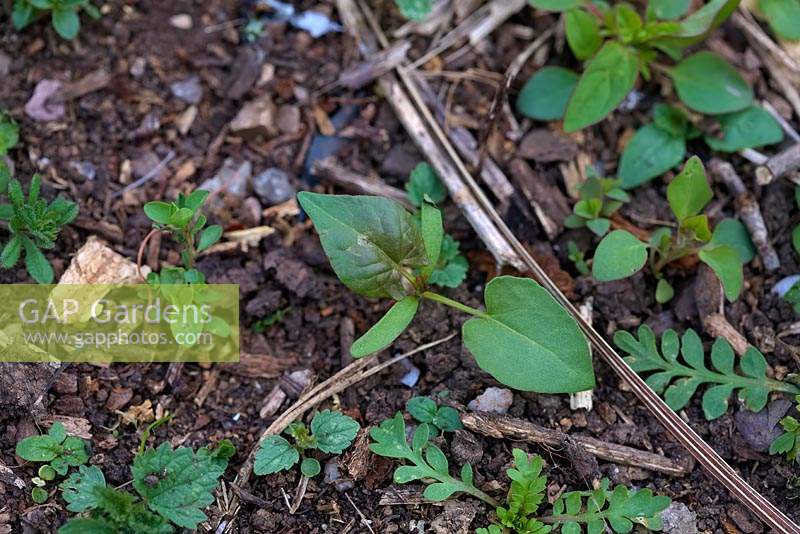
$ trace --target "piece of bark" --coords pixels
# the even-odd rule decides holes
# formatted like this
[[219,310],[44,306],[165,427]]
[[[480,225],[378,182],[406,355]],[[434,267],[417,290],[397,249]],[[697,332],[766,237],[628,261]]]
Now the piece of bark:
[[768,184],[775,179],[786,176],[800,168],[800,143],[796,143],[785,150],[769,158],[765,164],[756,168],[756,174],[758,185],[764,185]]
[[505,415],[476,412],[461,415],[462,422],[467,429],[490,437],[525,441],[526,442],[559,446],[570,440],[598,458],[621,464],[628,465],[676,476],[682,476],[688,474],[693,470],[694,462],[689,460],[674,460],[661,455],[585,436],[569,436],[559,431],[542,427],[526,421]]
[[14,471],[3,463],[2,459],[0,459],[0,482],[11,485],[23,491],[26,487],[26,484],[24,480],[16,475]]
[[727,340],[738,355],[742,356],[750,345],[744,336],[735,329],[723,315],[719,313],[715,313],[707,316],[703,322],[705,331],[710,335],[714,337],[722,337]]
[[341,73],[338,80],[339,84],[353,90],[358,89],[370,83],[379,77],[389,72],[402,63],[411,47],[411,43],[407,41],[398,41],[389,48],[346,70]]
[[[730,192],[734,195],[736,208],[748,230],[762,260],[766,272],[772,272],[780,268],[780,260],[770,241],[767,229],[758,203],[755,198],[748,190],[740,177],[730,163],[714,158],[709,164],[709,168],[719,179],[725,183]],[[798,163],[800,166],[800,152],[798,152]],[[800,147],[800,143],[794,146]]]
[[[96,236],[90,236],[85,243],[74,256],[69,266],[60,279],[59,284],[132,284],[145,282],[138,273],[136,264],[113,250]],[[145,265],[141,270],[145,277],[149,270]]]
[[512,178],[532,207],[543,228],[550,239],[556,238],[563,230],[563,221],[571,213],[568,201],[557,187],[544,183],[524,160],[518,158],[511,161],[509,165]]
[[266,56],[265,52],[258,46],[241,47],[233,64],[231,72],[225,84],[225,97],[229,99],[239,99],[246,95],[254,85],[261,73],[261,68]]
[[245,352],[241,352],[239,362],[222,364],[221,367],[226,372],[240,376],[251,378],[275,378],[279,377],[287,370],[297,363],[297,358],[288,355],[279,357],[265,354],[256,354]]
[[546,128],[540,128],[530,131],[521,141],[517,154],[521,158],[542,162],[570,161],[576,157],[578,153],[578,146],[573,139],[565,135],[553,131]]
[[77,98],[89,93],[105,88],[111,82],[112,76],[106,69],[101,68],[92,72],[80,79],[73,82],[63,83],[53,96],[48,99],[48,104],[60,103]]
[[334,156],[314,161],[312,166],[311,173],[318,178],[341,187],[349,191],[361,194],[381,196],[398,201],[406,207],[411,209],[411,204],[405,191],[388,185],[384,182],[354,172],[338,163]]

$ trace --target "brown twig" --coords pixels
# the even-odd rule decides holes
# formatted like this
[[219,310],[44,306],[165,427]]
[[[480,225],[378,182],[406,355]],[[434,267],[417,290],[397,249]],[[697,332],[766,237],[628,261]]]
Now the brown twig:
[[800,142],[795,144],[770,158],[763,165],[756,168],[756,177],[759,185],[767,185],[775,179],[787,176],[800,168]]
[[684,476],[693,470],[694,462],[677,461],[658,454],[585,436],[568,435],[558,430],[549,429],[511,416],[484,412],[472,412],[461,415],[462,424],[469,430],[489,437],[556,446],[564,445],[570,440],[596,457],[620,464],[634,466],[675,476]]
[[335,156],[314,161],[312,165],[311,174],[321,179],[341,187],[346,190],[361,194],[382,196],[396,200],[408,208],[412,207],[406,192],[398,188],[391,186],[380,180],[372,179],[354,172],[338,163]]

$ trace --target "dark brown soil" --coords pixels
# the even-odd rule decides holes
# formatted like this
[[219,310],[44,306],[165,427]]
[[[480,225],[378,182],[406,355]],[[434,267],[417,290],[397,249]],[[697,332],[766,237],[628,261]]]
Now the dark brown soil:
[[[356,106],[350,125],[355,133],[336,153],[354,172],[378,172],[387,183],[401,187],[409,170],[422,159],[388,105],[370,86],[357,92],[337,90],[309,99],[360,58],[352,39],[336,32],[316,39],[283,23],[271,23],[258,43],[275,72],[272,78],[231,99],[240,56],[253,47],[240,38],[241,20],[252,13],[251,2],[130,0],[105,4],[111,9],[97,22],[86,21],[76,43],[64,43],[42,22],[20,33],[11,30],[7,15],[1,15],[0,51],[13,60],[0,85],[0,108],[8,109],[20,124],[21,141],[10,157],[23,180],[38,170],[44,177],[46,197],[62,192],[80,204],[81,214],[49,255],[59,275],[89,235],[98,234],[120,253],[133,259],[150,225],[140,210],[144,202],[194,189],[216,173],[228,157],[252,163],[254,174],[273,166],[287,171],[296,189],[319,187],[306,171],[307,146],[316,133],[313,105],[332,117],[346,106]],[[92,463],[102,467],[110,484],[125,485],[142,426],[128,423],[120,414],[148,402],[157,413],[171,412],[175,419],[155,430],[150,442],[198,446],[228,438],[238,447],[226,479],[230,480],[266,426],[292,403],[289,398],[277,413],[262,419],[258,413],[279,377],[270,371],[272,361],[286,361],[287,372],[308,368],[318,383],[346,365],[341,341],[343,320],[352,320],[357,336],[378,318],[388,305],[355,296],[336,280],[309,224],[295,216],[263,220],[278,231],[250,251],[206,257],[199,265],[210,281],[241,284],[243,351],[263,356],[262,376],[236,374],[236,368],[186,365],[172,383],[167,383],[167,365],[67,366],[54,380],[45,397],[46,413],[35,416],[24,405],[0,412],[0,461],[28,480],[36,471],[13,456],[16,441],[37,431],[38,418],[54,414],[86,419],[91,424]],[[251,479],[245,490],[268,504],[265,508],[245,503],[235,522],[238,532],[366,532],[359,513],[366,515],[375,533],[416,532],[442,513],[440,505],[379,505],[391,483],[392,463],[369,454],[365,472],[350,483],[312,480],[298,513],[290,516],[282,492],[293,496],[299,472]],[[505,491],[512,446],[543,455],[553,492],[591,487],[592,475],[608,476],[613,482],[654,488],[695,511],[700,532],[762,532],[766,529],[699,467],[682,479],[600,461],[598,473],[580,473],[568,452],[469,434],[477,483],[499,497]],[[579,275],[565,253],[569,238],[587,248],[597,241],[587,232],[567,231],[551,244],[518,193],[506,216],[514,232],[542,256],[556,259],[577,303],[593,296],[595,327],[606,334],[648,323],[656,330],[702,328],[696,297],[696,270],[670,273],[677,289],[674,301],[662,307],[653,300],[655,281],[648,275],[602,285]],[[755,191],[782,261],[780,272],[766,278],[758,262],[745,268],[745,295],[725,309],[730,322],[764,351],[773,371],[782,375],[798,370],[798,338],[775,336],[797,319],[792,309],[769,292],[775,281],[800,269],[787,229],[794,214],[791,187],[781,181]],[[687,456],[610,370],[598,360],[594,411],[571,411],[568,396],[516,393],[509,414],[549,427],[653,451],[675,458]],[[351,388],[332,401],[367,427],[395,414],[411,396],[443,393],[464,406],[487,387],[499,385],[479,369],[458,337],[409,359],[422,373],[413,389],[399,382],[408,369],[398,365]],[[737,430],[733,414],[742,409],[736,401],[725,416],[707,423],[697,398],[681,416],[755,487],[794,519],[800,521],[800,499],[786,485],[799,473],[783,459],[752,450]],[[245,102],[268,92],[278,106],[299,108],[306,133],[277,146],[220,134]],[[548,28],[556,19],[532,16],[527,8],[489,38],[482,49],[465,49],[444,70],[502,73],[527,44],[523,30]],[[37,82],[45,77],[73,82],[101,66],[114,75],[109,86],[67,103],[65,117],[50,123],[33,122],[22,109]],[[614,114],[611,120],[583,132],[579,150],[613,176],[622,138],[645,119],[659,89],[650,86],[633,112]],[[35,507],[28,494],[0,480],[0,532],[52,532],[68,517],[59,498]],[[455,206],[446,205],[446,227],[461,243],[471,262],[469,281],[450,294],[476,307],[495,266]],[[492,84],[464,78],[450,94],[453,118],[482,136],[494,93]],[[419,317],[390,350],[398,354],[458,330],[465,316],[425,302]],[[669,220],[663,179],[639,189],[621,214],[645,230],[654,228],[645,220]],[[115,198],[125,166],[143,164],[162,159],[172,150],[177,155],[165,173],[130,193]],[[170,84],[198,74],[204,91],[196,119],[184,136],[175,124],[188,105],[171,95]],[[763,71],[745,62],[746,44],[732,29],[717,33],[762,98],[781,100],[769,88]],[[233,199],[209,215],[229,229],[254,226],[242,199]],[[490,153],[505,169],[518,147],[496,131],[489,140]],[[556,164],[530,162],[538,179],[563,189]],[[736,214],[724,187],[716,187],[715,219]],[[401,25],[389,2],[373,2],[387,30]],[[283,320],[256,335],[249,327],[279,310],[286,310]],[[315,8],[337,18],[334,2],[294,1],[297,8]],[[186,32],[170,26],[171,15],[190,14],[195,26]],[[24,270],[0,271],[2,283],[31,282]],[[474,528],[485,524],[493,511],[477,501]],[[411,56],[416,58],[428,48],[429,37],[415,36]],[[174,244],[163,239],[160,260],[175,262]],[[90,162],[96,170],[93,179],[76,172],[76,162]],[[432,76],[431,83],[445,95],[453,81]],[[196,395],[210,379],[217,382],[200,406]],[[732,161],[745,176],[751,176],[751,165],[734,155]],[[158,117],[159,127],[147,133],[141,125],[146,117]],[[135,77],[130,68],[144,59],[147,68]],[[515,89],[535,67],[522,71]],[[186,165],[195,168],[187,177],[178,170]],[[446,452],[453,452],[449,438],[442,443]],[[564,64],[556,51],[549,62]]]

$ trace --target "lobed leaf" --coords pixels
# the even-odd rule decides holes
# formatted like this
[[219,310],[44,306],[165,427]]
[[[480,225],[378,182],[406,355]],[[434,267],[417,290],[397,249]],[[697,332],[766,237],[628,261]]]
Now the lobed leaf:
[[312,435],[316,438],[316,448],[326,453],[333,454],[339,454],[349,447],[360,429],[360,425],[352,418],[338,411],[324,410],[315,414],[311,424]]
[[82,465],[77,472],[72,473],[69,478],[60,484],[63,499],[68,503],[67,510],[80,513],[98,507],[98,496],[95,490],[98,487],[106,487],[106,482],[102,470],[96,466],[91,466],[87,467]]

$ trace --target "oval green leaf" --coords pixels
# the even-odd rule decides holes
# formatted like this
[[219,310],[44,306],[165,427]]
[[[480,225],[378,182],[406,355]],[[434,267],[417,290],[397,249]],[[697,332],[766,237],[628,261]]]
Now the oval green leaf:
[[750,234],[745,226],[740,221],[730,218],[726,218],[719,222],[714,229],[710,244],[713,245],[727,245],[736,250],[743,264],[749,263],[755,257],[755,248],[751,240]]
[[800,2],[797,0],[759,0],[758,5],[760,9],[763,13],[773,31],[779,36],[785,39],[794,40],[800,40]]
[[381,319],[363,335],[354,342],[351,348],[351,353],[354,358],[360,358],[382,350],[389,346],[408,326],[416,314],[419,304],[419,299],[414,296],[408,296],[393,305]]
[[565,15],[565,26],[566,38],[570,48],[577,59],[581,60],[585,60],[591,57],[600,47],[602,43],[602,39],[600,35],[599,26],[597,17],[581,9],[575,9],[568,11]]
[[502,276],[491,280],[485,290],[486,314],[471,319],[463,325],[463,340],[481,368],[503,384],[519,390],[546,393],[566,393],[594,388],[594,374],[587,342],[576,322],[539,284],[529,279]]
[[646,125],[637,131],[628,143],[623,151],[620,163],[619,177],[622,181],[622,186],[627,189],[635,187],[663,174],[682,162],[687,148],[684,138],[672,134],[653,125]]
[[708,182],[702,162],[696,155],[689,159],[680,173],[668,184],[667,195],[669,204],[677,220],[681,222],[690,217],[699,214],[708,202],[712,199],[713,195]]
[[518,111],[524,115],[533,119],[542,121],[559,120],[564,116],[569,100],[578,82],[578,74],[566,68],[549,66],[539,69],[524,85],[519,95],[516,103]]
[[724,292],[729,301],[734,301],[739,295],[741,291],[743,283],[743,272],[741,259],[738,252],[731,247],[726,245],[717,245],[703,247],[698,253],[699,259],[710,266],[722,283]]
[[573,132],[600,121],[618,106],[633,87],[638,75],[638,61],[635,53],[628,48],[616,42],[608,42],[588,64],[577,85],[569,101],[565,115],[564,128],[565,132]]
[[743,149],[760,147],[781,142],[784,136],[781,126],[770,113],[758,106],[751,106],[740,111],[723,115],[717,117],[721,130],[722,138],[706,134],[705,141],[712,149],[723,152],[736,152]]
[[622,279],[631,276],[642,268],[647,260],[647,246],[632,234],[624,230],[615,230],[602,239],[595,252],[592,268],[592,276],[599,281],[610,281]]
[[212,225],[203,230],[198,241],[197,251],[202,251],[210,247],[220,239],[223,233],[222,227],[218,225]]
[[576,8],[583,4],[584,0],[529,0],[530,4],[535,8],[550,11],[564,11]]
[[683,60],[669,72],[674,82],[679,98],[690,108],[701,113],[716,114],[730,113],[741,110],[749,106],[753,99],[753,92],[741,75],[722,58],[710,52],[701,51]]
[[321,470],[321,467],[319,461],[313,458],[304,458],[301,463],[301,473],[307,478],[311,478],[319,474]]

